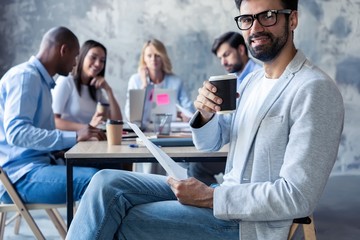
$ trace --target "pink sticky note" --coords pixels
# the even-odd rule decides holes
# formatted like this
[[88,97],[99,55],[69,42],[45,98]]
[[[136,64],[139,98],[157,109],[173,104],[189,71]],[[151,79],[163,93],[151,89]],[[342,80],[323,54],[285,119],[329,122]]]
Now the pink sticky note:
[[158,94],[156,98],[156,101],[157,105],[166,105],[170,104],[170,98],[168,94]]

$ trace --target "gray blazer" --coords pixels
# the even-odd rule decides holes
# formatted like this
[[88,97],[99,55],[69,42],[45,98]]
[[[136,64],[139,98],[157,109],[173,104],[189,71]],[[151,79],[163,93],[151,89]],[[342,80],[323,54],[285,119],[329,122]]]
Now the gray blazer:
[[[313,212],[320,198],[337,156],[344,120],[344,107],[342,97],[334,81],[307,60],[299,50],[265,100],[260,110],[251,133],[252,139],[249,143],[247,148],[242,151],[246,155],[246,159],[241,170],[241,178],[237,186],[221,186],[216,188],[214,194],[214,216],[221,219],[239,221],[239,239],[286,239],[293,219],[308,216]],[[219,149],[225,144],[230,143],[226,167],[226,173],[230,172],[234,161],[238,158],[234,154],[236,139],[242,135],[238,133],[238,117],[243,105],[243,101],[249,94],[253,82],[263,77],[265,71],[261,70],[250,74],[240,86],[240,96],[236,113],[225,115],[215,115],[212,120],[200,128],[192,128],[194,141],[197,148],[207,151],[215,151]],[[191,122],[192,126],[196,126],[196,114]]]

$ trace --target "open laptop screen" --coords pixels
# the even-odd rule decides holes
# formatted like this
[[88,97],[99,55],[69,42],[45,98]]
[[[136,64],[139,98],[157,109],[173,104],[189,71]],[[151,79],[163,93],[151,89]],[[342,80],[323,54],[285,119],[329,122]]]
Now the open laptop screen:
[[172,120],[175,121],[176,119],[176,112],[177,94],[175,90],[169,89],[164,89],[154,88],[154,84],[148,84],[146,89],[133,89],[129,90],[130,112],[130,122],[132,122],[139,126],[139,128],[143,130],[147,128],[148,124],[153,121],[153,116],[158,113],[170,113],[173,115]]
[[164,89],[154,88],[153,91],[152,96],[152,100],[150,100],[151,104],[151,112],[150,116],[151,122],[154,118],[155,113],[156,114],[160,114],[164,113],[168,114],[172,114],[172,121],[176,121],[176,114],[177,110],[176,106],[177,100],[177,94],[175,90],[171,89]]

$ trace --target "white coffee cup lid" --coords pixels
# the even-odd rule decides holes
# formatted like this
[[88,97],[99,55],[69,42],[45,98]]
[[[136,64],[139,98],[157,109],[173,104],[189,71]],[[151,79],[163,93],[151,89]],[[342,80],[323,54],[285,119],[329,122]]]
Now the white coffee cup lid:
[[224,80],[233,79],[237,79],[237,76],[233,74],[228,74],[224,75],[220,75],[214,76],[210,76],[209,81]]

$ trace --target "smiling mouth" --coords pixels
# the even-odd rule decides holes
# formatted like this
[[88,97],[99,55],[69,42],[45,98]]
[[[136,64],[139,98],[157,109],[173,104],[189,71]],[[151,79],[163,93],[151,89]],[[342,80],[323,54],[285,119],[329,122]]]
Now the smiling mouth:
[[249,40],[250,44],[255,45],[263,44],[268,42],[271,41],[272,38],[271,35],[264,33],[260,34],[255,34],[250,37],[249,36]]
[[268,42],[270,40],[269,37],[264,36],[262,37],[253,38],[251,41],[251,43],[258,44],[265,43],[263,42]]
[[91,68],[92,71],[98,73],[100,70],[97,68]]

